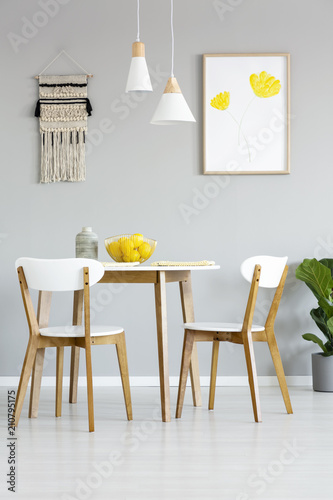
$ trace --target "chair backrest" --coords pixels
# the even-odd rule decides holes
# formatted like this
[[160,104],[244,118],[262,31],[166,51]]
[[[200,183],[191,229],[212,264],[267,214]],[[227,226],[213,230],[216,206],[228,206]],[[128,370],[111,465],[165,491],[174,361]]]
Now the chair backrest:
[[261,270],[259,283],[259,287],[270,288],[274,288],[278,287],[288,259],[288,257],[260,256],[255,256],[247,259],[242,263],[240,268],[242,276],[249,282],[253,281],[252,280],[253,274],[255,267],[257,264],[261,266]]
[[23,258],[16,259],[15,265],[17,269],[22,266],[28,287],[42,291],[69,291],[80,290],[84,288],[83,273],[83,267],[89,267],[89,285],[92,286],[100,280],[104,274],[104,268],[102,264],[96,260],[83,258],[52,259]]

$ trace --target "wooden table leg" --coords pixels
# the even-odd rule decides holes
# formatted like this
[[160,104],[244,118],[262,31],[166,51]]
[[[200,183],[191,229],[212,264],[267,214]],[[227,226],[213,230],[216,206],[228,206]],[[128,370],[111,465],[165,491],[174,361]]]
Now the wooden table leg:
[[[32,372],[30,395],[29,414],[29,418],[37,418],[41,384],[45,352],[45,348],[41,348],[37,350],[34,366]],[[51,303],[52,292],[44,291],[40,291],[38,299],[37,316],[37,320],[40,328],[44,328],[48,326]]]
[[[69,403],[77,403],[77,393],[78,381],[79,369],[80,347],[71,347],[71,357],[70,378],[69,399]],[[83,290],[79,290],[74,292],[73,309],[73,325],[82,325],[83,300]]]
[[169,368],[168,363],[168,348],[167,325],[166,294],[166,283],[165,272],[161,271],[158,274],[158,283],[155,284],[155,297],[156,317],[157,329],[158,349],[159,367],[161,404],[162,414],[162,421],[167,422],[171,421],[170,404]]
[[[179,282],[182,307],[183,315],[183,319],[184,323],[188,322],[194,322],[194,310],[192,290],[191,274],[189,270],[187,280]],[[194,406],[202,406],[202,402],[200,384],[199,366],[198,357],[197,346],[196,342],[194,342],[191,360],[190,371],[191,385],[193,402]]]

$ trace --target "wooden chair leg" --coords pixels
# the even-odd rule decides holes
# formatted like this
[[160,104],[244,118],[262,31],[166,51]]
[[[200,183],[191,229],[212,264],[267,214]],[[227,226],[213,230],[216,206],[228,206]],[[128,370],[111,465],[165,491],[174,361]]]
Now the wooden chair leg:
[[128,421],[133,419],[132,412],[132,408],[130,388],[129,375],[127,358],[125,336],[124,332],[119,335],[119,339],[116,344],[116,348],[121,378],[124,397],[126,409],[127,417]]
[[176,419],[181,417],[187,381],[188,375],[194,343],[194,333],[188,330],[185,331],[182,356],[179,383],[176,412]]
[[253,344],[251,332],[243,332],[243,340],[246,362],[250,389],[254,416],[255,422],[261,422],[261,414],[258,383],[255,361]]
[[191,360],[190,367],[190,373],[191,387],[192,393],[193,405],[198,407],[202,406],[202,402],[200,382],[199,364],[197,348],[197,344],[198,343],[194,342],[193,347]]
[[274,330],[266,329],[267,339],[268,344],[275,369],[281,391],[287,412],[288,414],[292,414],[293,412],[288,389],[287,385],[284,371],[275,335]]
[[62,408],[62,399],[63,377],[63,370],[64,352],[64,348],[62,345],[61,347],[57,347],[56,370],[56,399],[55,414],[56,418],[61,416]]
[[[184,323],[191,323],[195,322],[194,313],[194,309],[192,289],[191,276],[191,272],[188,270],[186,280],[179,282],[181,301],[182,304],[183,318]],[[193,348],[190,369],[191,386],[193,402],[194,406],[202,406],[201,390],[200,385],[200,378],[198,356],[196,343],[194,343]]]
[[18,425],[26,393],[29,380],[35,360],[37,350],[37,346],[38,342],[37,338],[30,338],[27,348],[23,365],[18,388],[16,397],[15,412],[15,426],[17,427]]
[[[71,349],[71,358],[70,379],[69,398],[69,402],[73,404],[77,402],[77,392],[78,384],[79,368],[80,352],[80,348],[73,346]],[[82,325],[83,301],[83,290],[78,290],[74,292],[73,305],[73,325]]]
[[32,375],[30,394],[29,413],[29,418],[37,418],[38,414],[38,410],[40,394],[42,376],[44,360],[45,352],[45,348],[38,348],[37,351],[34,365]]
[[78,383],[79,369],[80,351],[80,347],[73,346],[71,349],[71,354],[70,377],[69,399],[69,403],[73,404],[77,403],[77,393]]
[[87,343],[85,347],[86,361],[86,367],[87,389],[88,410],[89,428],[89,432],[94,432],[94,416],[93,393],[93,385],[92,370],[91,349],[91,345]]
[[217,371],[218,362],[219,346],[220,342],[218,341],[213,341],[212,352],[211,374],[210,378],[210,382],[209,403],[208,408],[209,410],[213,410],[214,408],[215,394],[216,385]]
[[[38,414],[38,409],[42,376],[45,352],[45,348],[39,348],[37,351],[36,357],[32,373],[29,410],[29,418],[37,418]],[[40,328],[44,328],[48,326],[52,296],[52,292],[46,291],[39,291],[37,311],[37,321]]]

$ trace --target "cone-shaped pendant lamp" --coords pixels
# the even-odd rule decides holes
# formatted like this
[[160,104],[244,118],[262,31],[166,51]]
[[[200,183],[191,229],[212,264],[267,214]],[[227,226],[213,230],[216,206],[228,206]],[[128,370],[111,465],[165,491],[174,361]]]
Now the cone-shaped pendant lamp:
[[173,74],[174,66],[174,43],[173,20],[173,0],[171,0],[171,25],[172,47],[172,67],[171,74],[157,108],[151,121],[151,124],[162,125],[169,125],[184,121],[189,122],[194,122],[196,121],[183,95],[176,79]]
[[145,48],[144,43],[140,42],[140,30],[139,28],[140,20],[139,16],[140,0],[137,0],[137,37],[136,41],[132,45],[132,58],[126,88],[126,92],[138,91],[149,92],[153,90],[152,87],[149,74],[148,69],[145,58]]

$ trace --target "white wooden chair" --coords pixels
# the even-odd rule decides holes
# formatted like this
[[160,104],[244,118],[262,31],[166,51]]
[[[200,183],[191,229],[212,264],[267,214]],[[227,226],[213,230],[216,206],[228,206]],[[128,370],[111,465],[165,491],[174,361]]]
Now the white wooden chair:
[[[61,416],[62,386],[64,346],[77,346],[85,349],[88,405],[89,431],[94,432],[93,384],[92,373],[91,346],[96,345],[112,344],[116,345],[118,359],[128,420],[132,420],[132,410],[124,329],[120,327],[114,326],[90,326],[90,287],[98,282],[104,274],[104,268],[102,264],[92,259],[63,259],[53,260],[26,258],[19,258],[15,264],[17,269],[21,291],[29,328],[29,341],[26,352],[16,398],[15,417],[15,426],[18,424],[28,384],[38,349],[44,349],[48,347],[57,347],[56,376],[56,417]],[[41,291],[72,291],[83,290],[84,304],[84,324],[79,326],[59,326],[43,328],[39,327],[29,291],[29,288]]]
[[[256,422],[261,422],[261,416],[258,385],[253,346],[253,342],[267,342],[269,347],[287,412],[293,413],[282,363],[277,344],[274,331],[274,325],[288,270],[287,257],[255,256],[244,261],[241,266],[241,272],[243,276],[251,285],[246,309],[243,324],[231,323],[187,323],[183,325],[185,330],[177,404],[176,413],[176,419],[181,417],[188,373],[194,342],[213,341],[209,402],[208,406],[210,410],[214,409],[215,392],[219,346],[219,342],[226,341],[244,345],[245,355],[254,416]],[[271,288],[277,288],[264,326],[252,325],[258,291],[258,287]]]

